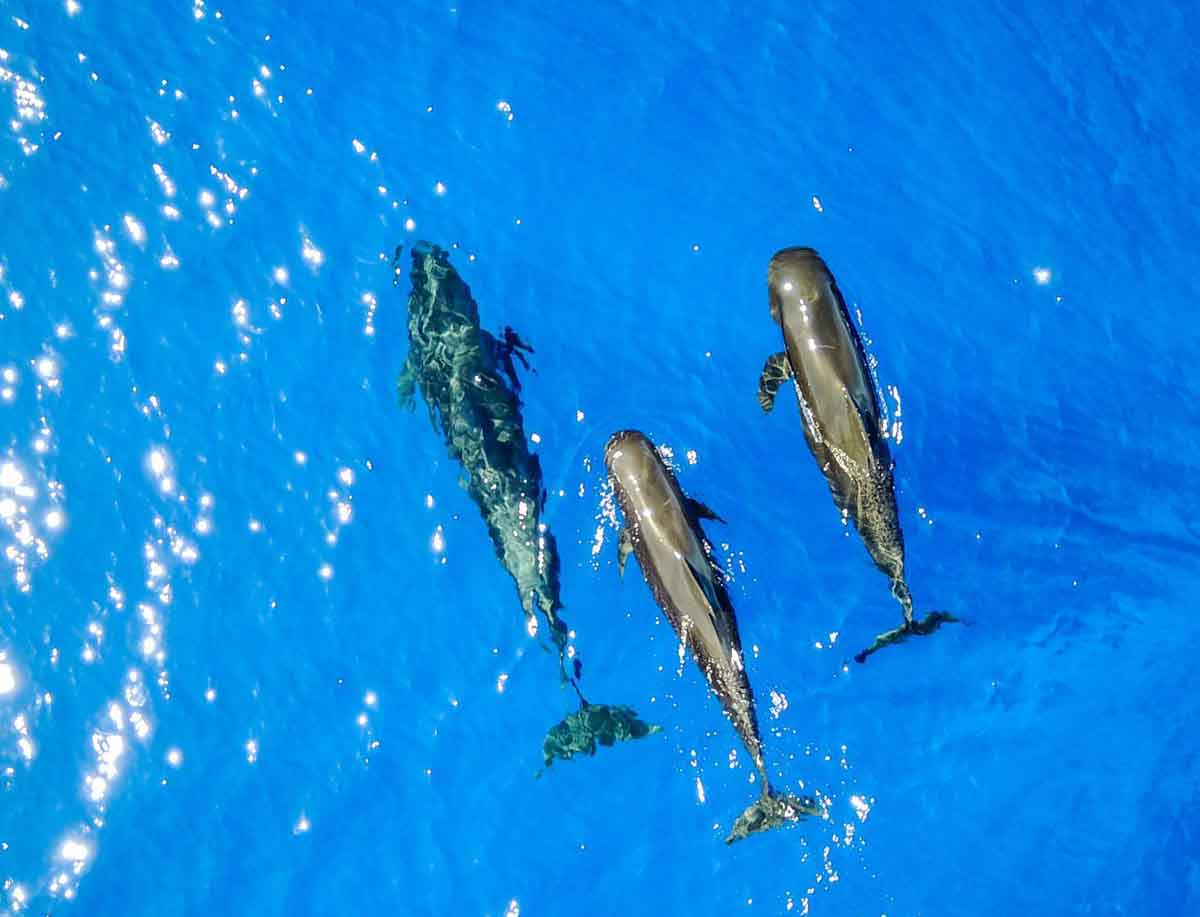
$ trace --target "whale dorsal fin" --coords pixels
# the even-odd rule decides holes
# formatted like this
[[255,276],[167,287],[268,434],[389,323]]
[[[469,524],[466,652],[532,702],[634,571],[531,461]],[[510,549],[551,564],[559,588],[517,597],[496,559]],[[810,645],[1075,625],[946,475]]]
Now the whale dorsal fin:
[[722,606],[714,584],[712,566],[707,562],[703,562],[704,569],[699,569],[694,558],[686,555],[685,560],[692,574],[708,602],[710,619],[714,627],[717,627],[716,615]]
[[629,555],[634,551],[632,537],[628,527],[624,525],[620,532],[618,543],[618,566],[619,574],[623,579],[625,566]]
[[689,496],[686,500],[686,506],[688,513],[692,516],[693,520],[706,519],[717,521],[723,523],[727,523],[724,519],[704,503]]
[[772,410],[778,389],[784,382],[793,377],[792,367],[785,351],[781,351],[769,357],[765,363],[761,374],[758,393],[758,400],[763,410],[768,413]]
[[874,404],[862,405],[845,386],[843,390],[846,411],[850,421],[869,445],[869,451],[872,463],[877,465],[883,460],[879,450],[882,440],[879,427],[878,416],[873,412]]

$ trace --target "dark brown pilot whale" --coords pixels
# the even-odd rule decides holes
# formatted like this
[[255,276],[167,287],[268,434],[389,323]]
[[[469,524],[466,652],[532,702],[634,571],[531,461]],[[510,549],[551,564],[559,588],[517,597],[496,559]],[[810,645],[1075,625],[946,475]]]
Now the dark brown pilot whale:
[[857,529],[876,567],[889,577],[892,594],[902,605],[903,625],[877,637],[873,645],[855,656],[860,663],[880,648],[914,636],[932,634],[943,622],[959,620],[946,612],[933,611],[921,621],[914,617],[912,600],[904,575],[905,553],[895,494],[893,467],[878,397],[864,348],[833,276],[814,248],[798,247],[779,250],[769,262],[768,285],[771,316],[781,328],[786,349],[768,358],[761,375],[758,398],[763,410],[770,413],[779,387],[789,379],[795,383],[806,441],[830,488],[835,504]]
[[622,573],[629,553],[634,553],[655,599],[681,640],[685,642],[751,756],[761,782],[762,796],[740,815],[725,842],[729,843],[782,824],[825,813],[812,799],[773,791],[767,775],[752,690],[746,673],[735,614],[721,572],[711,557],[711,548],[700,526],[700,518],[719,519],[709,508],[687,497],[651,442],[638,431],[615,432],[606,445],[605,463],[625,520],[619,543],[619,567]]

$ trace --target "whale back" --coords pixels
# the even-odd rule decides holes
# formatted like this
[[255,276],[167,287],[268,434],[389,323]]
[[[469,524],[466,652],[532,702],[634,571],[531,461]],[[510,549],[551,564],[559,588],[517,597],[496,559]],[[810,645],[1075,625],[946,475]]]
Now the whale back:
[[686,628],[704,657],[728,660],[732,652],[740,652],[740,640],[732,607],[719,579],[712,575],[703,538],[697,533],[687,511],[686,500],[676,480],[650,442],[641,434],[629,431],[610,438],[605,460],[621,507],[631,531],[635,552],[652,588],[678,633]]
[[656,600],[679,637],[687,644],[694,658],[759,768],[762,764],[762,752],[752,692],[744,667],[736,616],[723,579],[710,559],[710,548],[677,481],[649,440],[642,433],[623,431],[610,438],[604,459],[630,533],[637,560]]
[[887,451],[880,426],[880,405],[864,348],[834,277],[816,251],[810,248],[783,249],[772,258],[768,271],[768,286],[772,314],[782,329],[789,359],[797,386],[810,415],[804,418],[814,438],[853,457],[863,456],[865,446],[873,459],[886,459]]
[[911,604],[903,581],[904,547],[895,498],[892,464],[875,384],[862,343],[834,277],[818,254],[812,248],[789,248],[773,256],[767,274],[772,313],[784,333],[787,357],[800,400],[807,443],[826,479],[838,508],[855,524],[876,566],[890,577],[906,612]]

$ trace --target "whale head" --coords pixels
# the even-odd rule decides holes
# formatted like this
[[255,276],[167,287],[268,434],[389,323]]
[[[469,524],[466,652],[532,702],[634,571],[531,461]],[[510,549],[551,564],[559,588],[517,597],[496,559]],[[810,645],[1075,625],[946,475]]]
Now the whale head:
[[606,466],[611,476],[622,483],[640,478],[654,457],[654,448],[645,435],[638,431],[630,430],[622,430],[613,434],[606,443],[604,456]]
[[833,276],[815,249],[808,247],[793,247],[779,250],[771,259],[768,270],[768,287],[771,315],[776,322],[781,324],[786,310],[805,308],[829,293],[834,283]]

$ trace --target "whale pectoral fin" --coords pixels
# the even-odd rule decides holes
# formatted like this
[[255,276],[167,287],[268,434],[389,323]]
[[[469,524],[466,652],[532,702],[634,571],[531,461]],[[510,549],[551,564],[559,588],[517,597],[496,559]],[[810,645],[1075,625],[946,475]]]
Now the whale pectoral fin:
[[768,357],[761,373],[758,394],[758,400],[763,410],[768,413],[772,410],[779,387],[794,376],[785,350]]
[[531,354],[535,352],[534,348],[522,339],[516,331],[510,326],[506,326],[502,332],[502,339],[506,346],[510,347],[519,358],[526,368],[530,368],[524,357],[518,352],[523,351]]
[[619,574],[623,579],[625,567],[628,557],[634,550],[632,538],[628,527],[623,527],[621,530],[618,543],[618,566]]
[[686,501],[687,510],[694,519],[708,519],[727,524],[723,518],[701,501],[688,497]]

